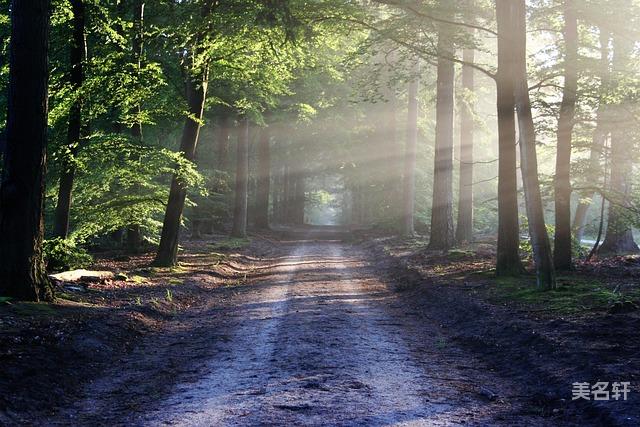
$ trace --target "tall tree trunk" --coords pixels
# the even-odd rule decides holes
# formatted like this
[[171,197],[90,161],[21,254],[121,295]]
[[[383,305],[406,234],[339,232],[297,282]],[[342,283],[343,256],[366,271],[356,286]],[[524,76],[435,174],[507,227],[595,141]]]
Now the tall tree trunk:
[[225,113],[218,121],[218,125],[216,143],[216,152],[217,168],[221,171],[228,171],[229,168],[228,162],[229,152],[230,117]]
[[238,128],[237,154],[236,159],[237,164],[236,168],[235,191],[235,198],[233,216],[233,225],[231,235],[234,237],[246,237],[247,217],[248,191],[248,182],[249,176],[248,172],[249,154],[249,122],[247,118],[243,118],[240,122]]
[[530,236],[532,245],[538,286],[543,289],[552,289],[556,288],[555,272],[550,242],[546,228],[537,167],[536,138],[528,88],[526,58],[526,9],[525,0],[516,0],[516,13],[515,26],[516,32],[512,40],[515,46],[515,74],[516,78],[515,91],[515,97],[520,140],[521,168]]
[[453,209],[453,134],[455,66],[453,62],[447,58],[454,57],[453,40],[450,34],[441,30],[439,34],[437,50],[438,50],[436,110],[435,146],[434,167],[433,196],[430,241],[428,246],[430,250],[448,250],[454,244]]
[[[633,148],[629,131],[630,123],[634,120],[624,101],[619,101],[611,107],[611,117],[616,121],[611,132],[611,173],[610,178],[608,219],[605,238],[598,251],[598,255],[620,255],[640,252],[638,246],[634,240],[628,210],[631,191],[632,162],[629,153]],[[634,46],[633,41],[628,40],[626,36],[615,34],[613,40],[613,70],[622,74],[628,69],[630,57]]]
[[557,135],[557,144],[556,167],[554,184],[555,188],[555,225],[554,248],[554,266],[560,270],[569,270],[572,265],[571,198],[570,166],[571,162],[572,139],[576,102],[578,79],[577,70],[578,48],[578,33],[577,16],[573,0],[564,0],[564,33],[565,49],[564,80],[563,97],[559,117]]
[[416,60],[413,71],[412,79],[409,83],[408,92],[408,110],[405,154],[404,158],[403,191],[403,204],[401,231],[402,235],[407,236],[411,236],[415,235],[414,222],[415,192],[415,174],[418,131],[417,123],[418,117],[418,98],[420,82],[419,76],[420,72],[420,66],[418,61]]
[[[474,71],[471,66],[464,64],[462,67],[462,90],[464,99],[461,104],[460,113],[460,159],[459,196],[456,235],[456,243],[461,244],[473,241],[473,166],[474,158],[473,153],[474,131],[474,110],[473,103],[474,81]],[[475,53],[473,49],[463,49],[463,61],[466,63],[473,63],[475,59]]]
[[9,57],[10,70],[9,75],[8,108],[4,162],[0,187],[0,237],[0,295],[35,301],[53,299],[53,289],[46,276],[42,253],[42,244],[44,232],[43,205],[45,185],[48,103],[48,79],[49,75],[48,52],[50,2],[46,0],[12,0],[11,5],[11,39]]
[[[605,117],[607,106],[607,96],[610,79],[610,70],[609,49],[610,33],[601,28],[599,37],[601,57],[600,62],[600,93],[596,121],[596,127],[593,134],[590,152],[588,171],[586,175],[588,182],[597,182],[602,174],[601,160],[606,142],[608,132],[605,125]],[[594,195],[594,190],[581,194],[580,201],[576,210],[573,225],[575,237],[579,242],[582,240],[586,224],[587,213]]]
[[273,209],[272,220],[275,224],[280,223],[281,198],[282,190],[282,186],[281,173],[280,168],[276,166],[275,169],[275,173],[273,177],[273,185],[271,186]]
[[259,229],[265,229],[269,228],[269,203],[271,176],[270,141],[270,132],[269,127],[265,126],[261,130],[257,151],[258,155],[256,199],[255,216],[255,226]]
[[298,170],[294,176],[295,187],[294,194],[294,211],[293,224],[298,225],[303,225],[305,221],[305,178],[304,174],[302,170]]
[[499,158],[498,175],[498,236],[496,274],[500,276],[515,276],[521,274],[524,270],[519,254],[519,228],[517,178],[517,153],[516,148],[514,82],[514,52],[512,40],[514,31],[515,9],[513,0],[496,0],[496,13],[498,29],[498,69],[496,77]]
[[[174,266],[177,262],[177,256],[182,213],[183,213],[187,189],[175,174],[172,180],[169,197],[165,214],[159,248],[153,265],[160,266]],[[186,159],[192,161],[194,160],[200,129],[200,124],[203,114],[208,82],[208,72],[204,71],[193,77],[189,72],[186,81],[186,92],[190,115],[186,118],[181,140],[180,150]]]
[[79,93],[84,79],[84,72],[83,67],[86,56],[85,17],[85,9],[84,0],[71,0],[71,5],[73,17],[72,24],[72,37],[70,45],[70,62],[71,66],[70,79],[71,86],[76,93],[76,99],[70,109],[67,133],[67,147],[62,159],[58,197],[55,213],[54,226],[54,236],[64,238],[68,237],[70,212],[72,201],[72,192],[76,168],[74,159],[77,154],[80,145],[82,125],[82,97]]
[[[141,76],[143,53],[144,55],[144,15],[145,3],[141,0],[135,0],[133,4],[133,14],[134,18],[133,23],[133,48],[134,58],[137,68],[137,77],[139,80]],[[129,224],[127,229],[126,240],[126,248],[128,253],[140,253],[142,242],[142,233],[140,224]],[[142,124],[139,118],[134,122],[131,131],[132,137],[137,141],[142,142],[143,135],[142,130]],[[138,104],[136,109],[139,116],[142,110],[142,106]],[[134,186],[134,193],[139,191],[138,186]]]
[[285,162],[283,173],[283,191],[282,214],[282,222],[286,224],[290,223],[292,215],[291,214],[292,196],[290,168],[288,164],[288,157]]

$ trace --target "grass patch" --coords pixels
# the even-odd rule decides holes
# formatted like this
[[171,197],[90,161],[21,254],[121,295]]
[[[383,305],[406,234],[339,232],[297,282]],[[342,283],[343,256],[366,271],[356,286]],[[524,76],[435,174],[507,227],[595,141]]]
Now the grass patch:
[[251,243],[251,239],[247,238],[236,238],[230,237],[219,241],[208,244],[208,247],[213,250],[231,250],[244,248]]
[[492,290],[493,296],[501,302],[514,301],[533,306],[539,307],[545,310],[569,314],[574,314],[586,311],[608,310],[612,305],[640,297],[640,293],[636,290],[626,293],[606,287],[599,281],[582,277],[570,276],[562,276],[557,278],[558,286],[556,290],[544,291],[537,288],[534,276],[524,276],[517,278],[493,278],[495,285]]

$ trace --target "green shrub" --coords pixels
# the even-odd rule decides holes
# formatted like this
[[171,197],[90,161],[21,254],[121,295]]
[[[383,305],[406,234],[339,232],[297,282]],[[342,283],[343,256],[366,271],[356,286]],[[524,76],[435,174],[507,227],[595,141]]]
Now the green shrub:
[[82,248],[76,246],[75,242],[69,239],[54,238],[50,240],[45,240],[43,246],[44,257],[46,265],[47,271],[57,272],[87,267],[93,262],[93,257]]

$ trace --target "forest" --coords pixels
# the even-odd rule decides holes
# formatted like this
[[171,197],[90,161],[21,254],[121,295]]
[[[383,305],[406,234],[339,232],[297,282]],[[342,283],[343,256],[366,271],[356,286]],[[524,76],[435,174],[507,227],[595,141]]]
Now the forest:
[[0,425],[382,425],[640,425],[640,32],[639,0],[0,0]]

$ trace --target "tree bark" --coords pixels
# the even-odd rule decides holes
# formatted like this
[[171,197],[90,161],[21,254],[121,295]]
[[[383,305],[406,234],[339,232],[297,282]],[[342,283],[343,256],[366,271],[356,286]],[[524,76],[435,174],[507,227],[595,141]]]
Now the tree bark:
[[46,0],[12,0],[11,5],[11,39],[9,55],[10,70],[9,75],[8,108],[4,162],[0,187],[0,264],[0,295],[26,300],[53,300],[53,288],[47,278],[43,261],[42,246],[44,232],[43,205],[45,185],[48,106],[48,80],[49,74],[48,51],[50,2]]
[[298,225],[304,225],[305,221],[305,178],[304,174],[302,170],[298,170],[294,175],[294,203],[293,224]]
[[[629,218],[630,214],[628,210],[632,184],[630,180],[633,167],[631,157],[628,152],[633,148],[628,128],[630,123],[634,120],[629,110],[622,101],[611,106],[611,115],[616,121],[611,132],[611,173],[610,178],[608,219],[605,238],[598,251],[598,255],[618,255],[638,253],[640,249],[634,240]],[[613,40],[613,69],[617,72],[624,73],[630,65],[629,61],[634,47],[633,42],[629,40],[623,35],[615,34]]]
[[83,68],[86,57],[85,16],[85,5],[83,0],[70,0],[73,17],[72,24],[72,36],[70,46],[70,83],[77,97],[70,109],[67,133],[67,144],[66,151],[62,157],[58,197],[55,213],[54,226],[54,236],[62,238],[67,238],[69,231],[69,223],[72,200],[72,193],[76,169],[75,160],[81,142],[82,120],[82,110],[83,100],[80,92],[84,79],[84,72]]
[[[474,71],[472,67],[466,64],[462,66],[462,90],[464,98],[461,103],[460,114],[460,158],[459,163],[460,167],[458,213],[457,217],[456,238],[456,243],[461,244],[470,243],[473,239],[473,166],[474,158],[473,154],[474,132],[474,108],[471,97],[474,91]],[[475,53],[473,49],[463,49],[463,61],[466,63],[473,63],[475,59]]]
[[259,229],[269,229],[269,202],[271,178],[270,140],[270,129],[266,126],[261,129],[260,138],[258,144],[258,170],[256,194],[255,219],[255,226]]
[[514,31],[515,9],[513,0],[496,0],[496,13],[498,29],[498,68],[496,78],[499,158],[498,175],[498,236],[496,274],[500,276],[516,276],[524,272],[519,253],[519,228],[517,178],[517,153],[516,149],[514,79],[514,51],[512,41]]
[[[187,190],[184,184],[178,180],[177,175],[173,175],[169,197],[165,214],[159,248],[154,262],[155,266],[174,266],[177,262],[177,256],[182,213],[183,213]],[[195,76],[188,74],[186,81],[186,90],[190,116],[186,118],[181,140],[180,150],[187,160],[194,161],[200,130],[200,124],[203,114],[208,82],[208,78],[206,70]]]
[[403,186],[403,204],[401,232],[403,236],[411,236],[415,235],[414,222],[415,192],[415,173],[418,132],[417,124],[418,114],[418,98],[420,82],[419,76],[420,70],[419,62],[416,60],[413,71],[412,79],[409,83],[408,92],[408,110],[406,140],[404,163]]
[[230,117],[225,113],[218,121],[218,125],[216,143],[216,154],[217,166],[220,171],[228,171],[229,168],[228,162],[229,152]]
[[[596,121],[596,126],[592,138],[587,176],[588,182],[597,182],[602,174],[601,161],[607,138],[608,131],[605,124],[605,118],[607,106],[607,95],[610,82],[610,73],[609,68],[610,64],[609,55],[610,51],[609,47],[610,33],[601,28],[599,37],[601,54],[600,65],[600,93]],[[587,214],[592,202],[591,202],[595,193],[591,190],[590,192],[581,194],[580,201],[576,210],[573,225],[575,236],[578,242],[582,241],[586,224]]]
[[516,14],[515,24],[516,32],[513,42],[516,50],[515,74],[516,78],[515,91],[515,97],[520,139],[521,169],[525,198],[530,237],[532,245],[538,286],[543,289],[552,289],[556,288],[555,272],[550,242],[546,228],[537,167],[536,138],[528,88],[526,58],[526,9],[525,0],[516,0],[515,4]]
[[438,50],[436,116],[434,170],[433,193],[430,239],[428,249],[433,250],[447,250],[452,247],[454,242],[453,211],[453,130],[454,104],[454,88],[455,70],[454,63],[447,58],[454,56],[453,45],[453,40],[450,34],[441,30],[439,34],[437,50]]
[[238,128],[237,154],[236,159],[235,200],[234,204],[232,236],[241,238],[246,237],[247,217],[248,191],[248,166],[249,158],[248,154],[249,148],[249,122],[247,118],[243,118],[240,122]]
[[557,270],[571,270],[572,262],[571,204],[571,192],[570,171],[573,129],[578,85],[577,65],[578,53],[578,32],[577,17],[574,0],[564,0],[564,31],[565,53],[563,98],[561,105],[558,123],[556,165],[554,184],[555,190],[555,224],[554,247],[554,264]]

